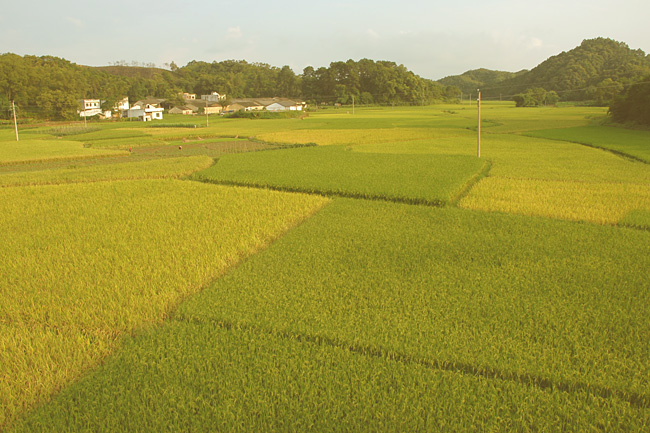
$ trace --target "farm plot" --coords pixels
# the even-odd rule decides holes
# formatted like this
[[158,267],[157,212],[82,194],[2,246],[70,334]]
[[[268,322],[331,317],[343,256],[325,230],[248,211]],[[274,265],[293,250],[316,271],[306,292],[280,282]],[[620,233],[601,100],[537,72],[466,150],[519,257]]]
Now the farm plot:
[[56,429],[69,424],[80,430],[103,425],[141,430],[190,429],[206,426],[228,430],[301,430],[307,428],[398,431],[439,429],[452,431],[549,429],[637,431],[650,423],[650,338],[650,232],[531,218],[338,198],[313,217],[179,307],[170,324],[132,340],[115,358],[19,424],[26,429]]
[[602,126],[584,126],[581,127],[541,130],[529,132],[525,135],[550,139],[579,143],[609,150],[633,157],[641,160],[650,163],[650,131],[644,131]]
[[374,198],[407,202],[443,205],[453,201],[471,181],[487,168],[486,162],[474,157],[458,155],[390,155],[350,152],[339,146],[288,149],[271,152],[225,155],[212,167],[193,175],[193,179],[213,182],[264,187],[286,190],[367,198]]
[[306,129],[294,131],[286,131],[260,134],[258,138],[268,142],[288,144],[314,143],[320,145],[341,145],[352,146],[370,143],[387,143],[396,142],[403,143],[418,140],[429,140],[464,135],[465,131],[459,129],[445,128],[367,128],[363,129]]
[[632,211],[650,211],[650,165],[630,160],[600,149],[590,148],[573,143],[513,135],[490,134],[485,137],[484,154],[493,161],[493,166],[488,176],[473,188],[459,203],[461,207],[478,210],[506,212],[592,222],[602,224],[618,224]]
[[493,176],[485,178],[472,189],[471,193],[459,202],[462,207],[476,210],[495,211],[534,216],[539,216],[578,221],[586,221],[598,224],[617,224],[621,223],[637,227],[650,227],[650,220],[643,215],[650,212],[650,190],[646,184],[592,182],[549,181],[530,179],[518,179]]
[[13,141],[0,141],[0,164],[12,164],[44,160],[86,158],[90,158],[102,156],[126,155],[126,153],[118,150],[85,148],[82,144],[76,141],[68,140],[60,140],[30,139],[29,140]]
[[44,400],[96,364],[117,346],[121,336],[162,320],[182,300],[247,256],[260,249],[322,207],[328,201],[321,197],[209,185],[171,180],[131,182],[105,182],[51,186],[0,188],[0,223],[4,233],[0,241],[0,426],[11,421],[18,413]]
[[439,367],[542,384],[547,383],[564,390],[589,389],[604,396],[615,394],[650,405],[650,390],[647,379],[650,372],[650,285],[650,233],[595,225],[578,225],[562,221],[375,202],[360,202],[340,199],[262,253],[252,258],[205,292],[180,306],[180,318],[273,329],[290,335],[318,337],[343,347],[425,360]]
[[[482,113],[483,121],[489,121],[493,124],[485,129],[485,133],[519,133],[544,129],[579,127],[588,125],[591,119],[605,116],[608,109],[601,107],[550,107],[528,108],[516,108],[511,103],[501,104],[493,102],[487,102],[482,105]],[[476,113],[476,107],[473,112]]]
[[196,157],[170,158],[129,163],[125,162],[110,164],[96,164],[85,166],[79,166],[72,164],[67,168],[6,173],[0,173],[0,186],[17,186],[88,182],[115,180],[155,179],[166,178],[178,178],[189,175],[194,172],[208,167],[213,164],[213,159],[207,156],[194,156]]
[[[220,137],[276,135],[288,142],[345,140],[344,130],[351,134],[346,146],[309,147],[222,157],[223,147],[206,149],[205,154],[222,158],[199,179],[223,183],[430,204],[450,204],[493,163],[490,174],[474,187],[458,209],[338,198],[334,199],[169,180],[0,188],[0,223],[9,235],[0,240],[0,430],[15,421],[17,431],[62,430],[226,430],[527,431],[645,431],[650,423],[650,231],[500,213],[508,212],[650,229],[647,199],[648,165],[565,141],[519,135],[532,130],[584,126],[605,110],[588,108],[516,109],[501,104],[485,104],[483,160],[475,158],[475,109],[456,106],[362,109],[354,115],[330,108],[304,119],[264,121],[212,118],[210,128],[152,127],[134,122],[112,126],[141,131],[161,144],[191,139],[182,151],[204,152],[197,143],[218,142]],[[113,180],[126,165],[71,174],[92,160],[22,164],[26,170],[65,168],[65,172],[35,174],[41,181],[75,182],[83,176]],[[171,174],[189,160],[146,164],[146,159],[172,157],[180,152],[177,146],[136,147],[121,158],[153,177],[165,163]],[[94,139],[117,144],[132,137],[96,130]],[[220,277],[202,293],[201,286]]]
[[39,408],[20,421],[14,431],[226,431],[230,432],[273,431],[378,431],[386,432],[431,431],[467,432],[484,431],[588,431],[597,428],[615,431],[642,431],[650,420],[650,410],[638,408],[616,398],[604,399],[584,389],[569,393],[556,389],[544,389],[511,381],[430,368],[426,365],[359,353],[345,348],[292,338],[250,328],[226,328],[216,324],[173,320],[161,328],[129,340],[118,354],[99,369],[62,392],[51,403]]

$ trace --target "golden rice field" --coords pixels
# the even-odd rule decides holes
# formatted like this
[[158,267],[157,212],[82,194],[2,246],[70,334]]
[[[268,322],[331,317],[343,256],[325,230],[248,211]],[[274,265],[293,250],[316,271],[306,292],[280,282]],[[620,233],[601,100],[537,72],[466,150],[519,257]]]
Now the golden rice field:
[[615,183],[598,183],[510,178],[491,176],[480,181],[465,198],[459,203],[460,207],[477,210],[502,212],[532,216],[538,216],[577,221],[585,221],[598,224],[610,224],[615,225],[623,221],[631,214],[638,211],[650,212],[650,192],[647,184]]
[[99,362],[118,345],[120,337],[161,321],[184,299],[322,207],[328,201],[322,197],[257,190],[213,186],[175,180],[144,180],[134,182],[118,181],[63,185],[0,188],[0,218],[5,235],[0,240],[0,297],[3,301],[0,306],[0,426],[18,413],[49,396]]
[[73,164],[67,168],[32,171],[21,171],[3,174],[0,178],[0,186],[20,186],[88,182],[118,180],[154,179],[163,178],[177,178],[187,176],[196,171],[207,168],[213,164],[213,159],[207,156],[196,156],[183,158],[170,158],[137,162],[132,163],[125,161],[112,164],[94,165],[83,167],[78,167]]
[[[518,109],[510,102],[484,103],[481,159],[476,158],[476,106],[455,104],[426,107],[364,107],[316,110],[304,118],[263,120],[215,118],[168,116],[159,124],[128,122],[21,126],[19,143],[9,126],[0,127],[0,419],[0,431],[294,430],[415,431],[647,431],[650,427],[650,388],[646,382],[649,297],[650,164],[643,161],[650,152],[650,131],[627,131],[607,124],[605,108],[567,106]],[[330,146],[287,149],[277,145]]]
[[2,142],[2,151],[0,154],[0,164],[22,163],[45,160],[58,159],[91,158],[101,156],[110,156],[124,154],[124,152],[115,150],[86,148],[80,143],[76,141],[66,140],[40,140],[29,139],[16,142],[11,140]]

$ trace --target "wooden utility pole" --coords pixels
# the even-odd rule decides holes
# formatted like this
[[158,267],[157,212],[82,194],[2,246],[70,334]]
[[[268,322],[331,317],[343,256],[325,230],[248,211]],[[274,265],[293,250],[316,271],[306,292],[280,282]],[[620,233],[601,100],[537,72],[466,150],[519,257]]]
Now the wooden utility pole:
[[355,112],[355,97],[356,96],[352,95],[352,113],[354,116]]
[[16,141],[19,141],[19,138],[17,126],[17,121],[15,109],[15,103],[16,102],[12,101],[12,110],[14,119],[15,133],[16,137]]
[[207,96],[205,102],[206,103],[205,107],[206,117],[206,127],[209,127],[208,109],[208,103],[209,101]]
[[477,141],[477,155],[479,159],[481,156],[481,93],[479,88],[478,91],[478,125],[477,132],[478,130]]

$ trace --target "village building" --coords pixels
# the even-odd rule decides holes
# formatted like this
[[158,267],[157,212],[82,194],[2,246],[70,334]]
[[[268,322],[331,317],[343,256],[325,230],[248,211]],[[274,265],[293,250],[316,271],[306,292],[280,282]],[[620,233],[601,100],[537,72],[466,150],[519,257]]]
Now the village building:
[[166,100],[155,98],[146,98],[146,99],[137,101],[128,109],[122,112],[122,117],[133,118],[137,118],[143,121],[162,120],[164,109],[160,105]]
[[186,101],[185,106],[191,109],[194,113],[211,114],[218,114],[222,112],[222,107],[220,104],[214,103],[204,100],[195,100],[191,101]]
[[[241,106],[244,111],[260,111],[265,109],[265,105],[256,99],[250,98],[239,98],[231,100],[231,105],[238,104],[238,106]],[[237,111],[239,110],[234,110]]]
[[115,111],[119,112],[130,109],[129,108],[129,100],[128,96],[127,96],[122,99],[116,102],[114,109]]
[[232,103],[225,107],[223,112],[226,113],[231,113],[245,110],[246,107],[240,103],[236,102],[232,102]]
[[213,91],[211,95],[201,95],[201,99],[185,99],[183,106],[175,106],[170,110],[170,114],[198,114],[196,113],[208,114],[231,113],[239,111],[261,111],[265,110],[273,112],[292,111],[301,111],[305,109],[307,103],[300,101],[296,101],[286,98],[233,98],[227,106],[221,107],[225,100],[225,96]]
[[209,101],[201,99],[186,99],[184,105],[180,106],[176,106],[169,110],[169,114],[181,114],[186,115],[199,114],[220,114],[224,108],[218,103],[213,103]]
[[266,110],[272,112],[297,111],[301,111],[305,108],[306,104],[305,102],[299,102],[288,99],[281,98],[283,99],[279,98],[272,103],[266,106]]
[[79,116],[86,118],[98,115],[104,118],[110,118],[112,114],[111,110],[103,111],[101,108],[102,101],[99,99],[84,99],[80,100],[80,104],[81,108],[78,112]]
[[213,103],[217,103],[222,101],[226,99],[226,95],[224,94],[220,94],[217,92],[212,92],[211,94],[207,95],[201,95],[200,99],[205,100],[206,100]]
[[186,106],[176,106],[174,107],[168,111],[170,115],[171,114],[176,114],[189,115],[194,114],[194,111],[190,108]]

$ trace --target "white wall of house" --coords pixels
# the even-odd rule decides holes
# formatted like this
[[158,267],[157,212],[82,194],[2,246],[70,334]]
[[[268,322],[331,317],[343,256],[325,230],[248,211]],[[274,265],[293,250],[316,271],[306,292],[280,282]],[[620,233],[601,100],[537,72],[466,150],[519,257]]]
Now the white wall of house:
[[130,109],[129,108],[129,101],[128,97],[126,97],[116,103],[115,109],[118,111],[122,111]]
[[81,102],[82,109],[79,112],[80,117],[91,117],[102,113],[101,106],[101,101],[98,99],[82,99]]
[[301,104],[282,103],[276,102],[275,103],[268,105],[266,108],[267,111],[277,112],[290,111],[302,111],[303,107]]
[[99,114],[103,112],[102,111],[100,108],[96,108],[92,109],[86,109],[82,111],[79,112],[80,117],[91,117]]
[[266,107],[266,110],[272,112],[282,112],[288,110],[284,106],[276,102],[276,103],[271,104]]
[[144,109],[136,109],[132,108],[123,112],[123,117],[132,118],[136,118],[143,117],[144,115]]
[[156,120],[163,120],[163,113],[164,109],[155,107],[148,104],[147,103],[146,108],[136,109],[131,109],[123,112],[123,117],[132,118],[138,118],[145,121]]
[[83,106],[84,110],[88,110],[100,108],[101,102],[99,99],[84,99],[83,102]]
[[217,92],[213,92],[209,95],[201,95],[201,99],[203,100],[207,100],[209,102],[218,102],[223,100],[226,99],[226,94],[222,95]]

